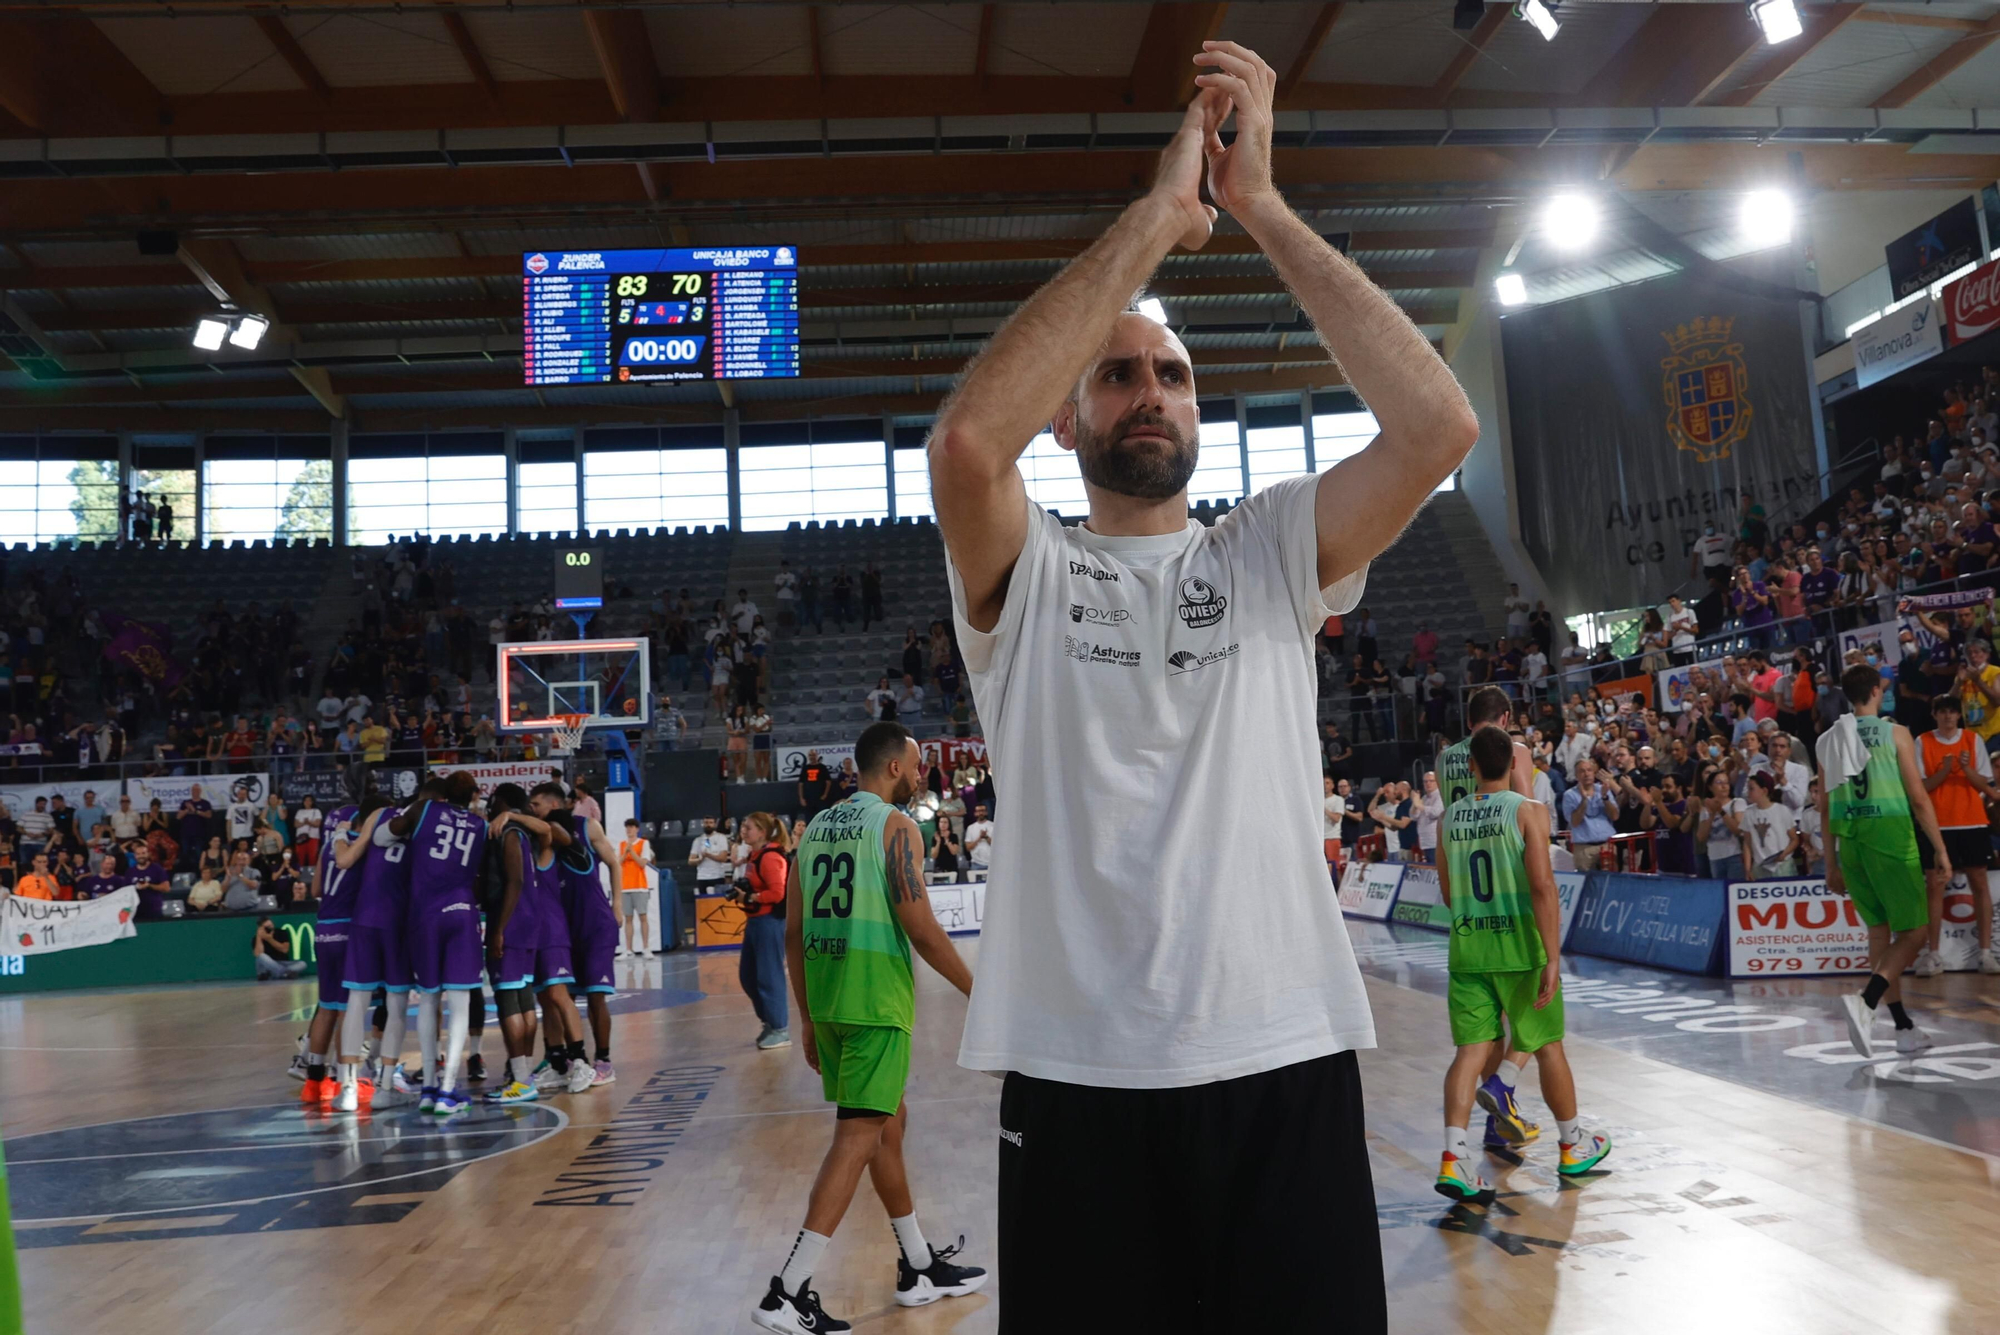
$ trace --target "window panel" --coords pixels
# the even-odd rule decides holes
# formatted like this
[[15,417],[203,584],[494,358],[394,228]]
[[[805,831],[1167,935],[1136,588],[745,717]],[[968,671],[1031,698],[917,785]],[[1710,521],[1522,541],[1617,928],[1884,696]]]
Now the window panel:
[[[571,460],[551,463],[521,463],[517,469],[517,528],[524,533],[574,533],[577,526],[577,481],[575,464]],[[630,519],[622,522],[629,527]]]
[[739,451],[742,518],[745,531],[781,529],[794,522],[858,519],[886,520],[888,512],[888,483],[882,441],[873,441],[745,447]]
[[[1364,412],[1319,414],[1312,417],[1317,467],[1323,470],[1366,448],[1380,431],[1379,425],[1372,413]],[[1456,474],[1446,479],[1436,490],[1440,492],[1455,490]]]
[[329,460],[260,459],[252,460],[208,460],[203,466],[203,534],[206,542],[287,538],[330,538],[332,533],[332,474]]
[[1247,449],[1250,471],[1250,486],[1253,493],[1261,490],[1272,483],[1307,473],[1304,430],[1299,424],[1264,428],[1252,428],[1247,433]]
[[1234,421],[1201,422],[1199,433],[1200,450],[1196,469],[1189,485],[1189,498],[1191,505],[1204,501],[1237,500],[1242,497],[1242,452],[1238,424]]
[[1051,433],[1044,431],[1033,438],[1017,464],[1030,499],[1041,508],[1067,515],[1083,515],[1088,513],[1088,501],[1075,456],[1060,446]]
[[718,448],[587,452],[584,456],[584,506],[586,527],[591,530],[623,527],[647,530],[687,526],[720,526],[728,524],[728,451]]
[[894,453],[896,510],[899,517],[934,516],[931,494],[927,451],[921,447],[897,449]]
[[505,455],[444,455],[432,457],[367,458],[349,460],[349,540],[357,544],[373,544],[418,533],[462,535],[503,534],[507,531]]

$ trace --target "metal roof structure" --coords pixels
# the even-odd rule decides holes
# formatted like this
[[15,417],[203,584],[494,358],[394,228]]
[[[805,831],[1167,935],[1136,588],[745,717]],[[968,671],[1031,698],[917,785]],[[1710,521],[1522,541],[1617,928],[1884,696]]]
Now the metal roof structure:
[[[1276,173],[1290,200],[1377,279],[1434,340],[1470,316],[1501,256],[1517,252],[1533,298],[1545,301],[1737,254],[1727,221],[1745,190],[1780,184],[1797,192],[1966,187],[2000,178],[2000,2],[1804,4],[1802,36],[1768,47],[1740,3],[1568,0],[1553,42],[1492,4],[1473,29],[1455,29],[1450,0],[1327,3],[626,3],[200,0],[167,8],[134,0],[45,0],[0,7],[0,327],[0,428],[314,429],[334,418],[384,431],[510,422],[523,428],[685,413],[921,413],[983,338],[1142,189],[1192,87],[1190,56],[1207,37],[1244,41],[1280,74]],[[797,382],[539,392],[521,386],[521,252],[754,242],[799,246],[804,374]],[[1227,218],[1204,253],[1168,258],[1151,285],[1195,355],[1204,392],[1277,393],[1339,384],[1276,276]],[[1531,206],[1560,186],[1596,190],[1612,204],[1608,243],[1583,262],[1537,247]],[[276,317],[258,351],[196,352],[187,333],[225,298]],[[141,254],[140,232],[172,235],[166,254]]]

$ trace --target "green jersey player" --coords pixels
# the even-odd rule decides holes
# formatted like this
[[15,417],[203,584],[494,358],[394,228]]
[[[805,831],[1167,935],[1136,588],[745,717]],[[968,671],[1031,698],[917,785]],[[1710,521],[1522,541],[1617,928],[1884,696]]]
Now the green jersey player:
[[1563,1049],[1563,1014],[1559,972],[1560,911],[1549,853],[1549,816],[1544,806],[1509,789],[1514,743],[1503,729],[1488,724],[1474,732],[1469,748],[1479,786],[1446,812],[1440,832],[1439,880],[1452,917],[1447,1003],[1456,1055],[1444,1081],[1445,1145],[1435,1190],[1453,1200],[1490,1204],[1495,1194],[1471,1160],[1467,1129],[1479,1075],[1502,1036],[1503,1014],[1515,1047],[1537,1058],[1543,1097],[1561,1125],[1559,1173],[1570,1176],[1590,1171],[1611,1151],[1605,1135],[1584,1135],[1578,1123],[1574,1083]]
[[906,1117],[903,1094],[909,1068],[914,1005],[912,950],[967,996],[973,977],[934,915],[924,886],[922,832],[901,808],[920,788],[924,766],[914,738],[900,723],[882,722],[865,729],[856,746],[857,792],[813,818],[794,853],[786,897],[787,966],[801,1017],[802,1051],[837,1111],[834,1138],[813,1185],[805,1220],[788,1259],[751,1317],[761,1329],[800,1335],[848,1331],[851,1324],[827,1315],[807,1283],[866,1170],[889,1215],[900,1249],[896,1303],[910,1307],[974,1292],[988,1280],[986,1270],[952,1264],[958,1246],[930,1249],[918,1227],[902,1154]]

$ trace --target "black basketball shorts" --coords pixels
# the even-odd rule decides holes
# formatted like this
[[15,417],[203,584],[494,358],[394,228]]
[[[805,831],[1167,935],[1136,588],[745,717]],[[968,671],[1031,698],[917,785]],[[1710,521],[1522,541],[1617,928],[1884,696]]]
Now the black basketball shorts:
[[1356,1056],[1351,1050],[1238,1079],[1171,1089],[1111,1089],[1068,1084],[1009,1073],[1003,1087],[999,1137],[999,1307],[1001,1335],[1043,1335],[1066,1331],[1143,1331],[1150,1335],[1276,1331],[1379,1335],[1387,1329],[1384,1279]]

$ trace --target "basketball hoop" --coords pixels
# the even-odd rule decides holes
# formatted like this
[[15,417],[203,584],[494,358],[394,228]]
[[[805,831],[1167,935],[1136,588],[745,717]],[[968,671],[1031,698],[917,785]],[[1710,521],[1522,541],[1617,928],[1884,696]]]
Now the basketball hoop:
[[574,754],[580,746],[590,716],[582,713],[565,713],[554,716],[558,721],[551,731],[551,755],[556,756],[568,756]]

